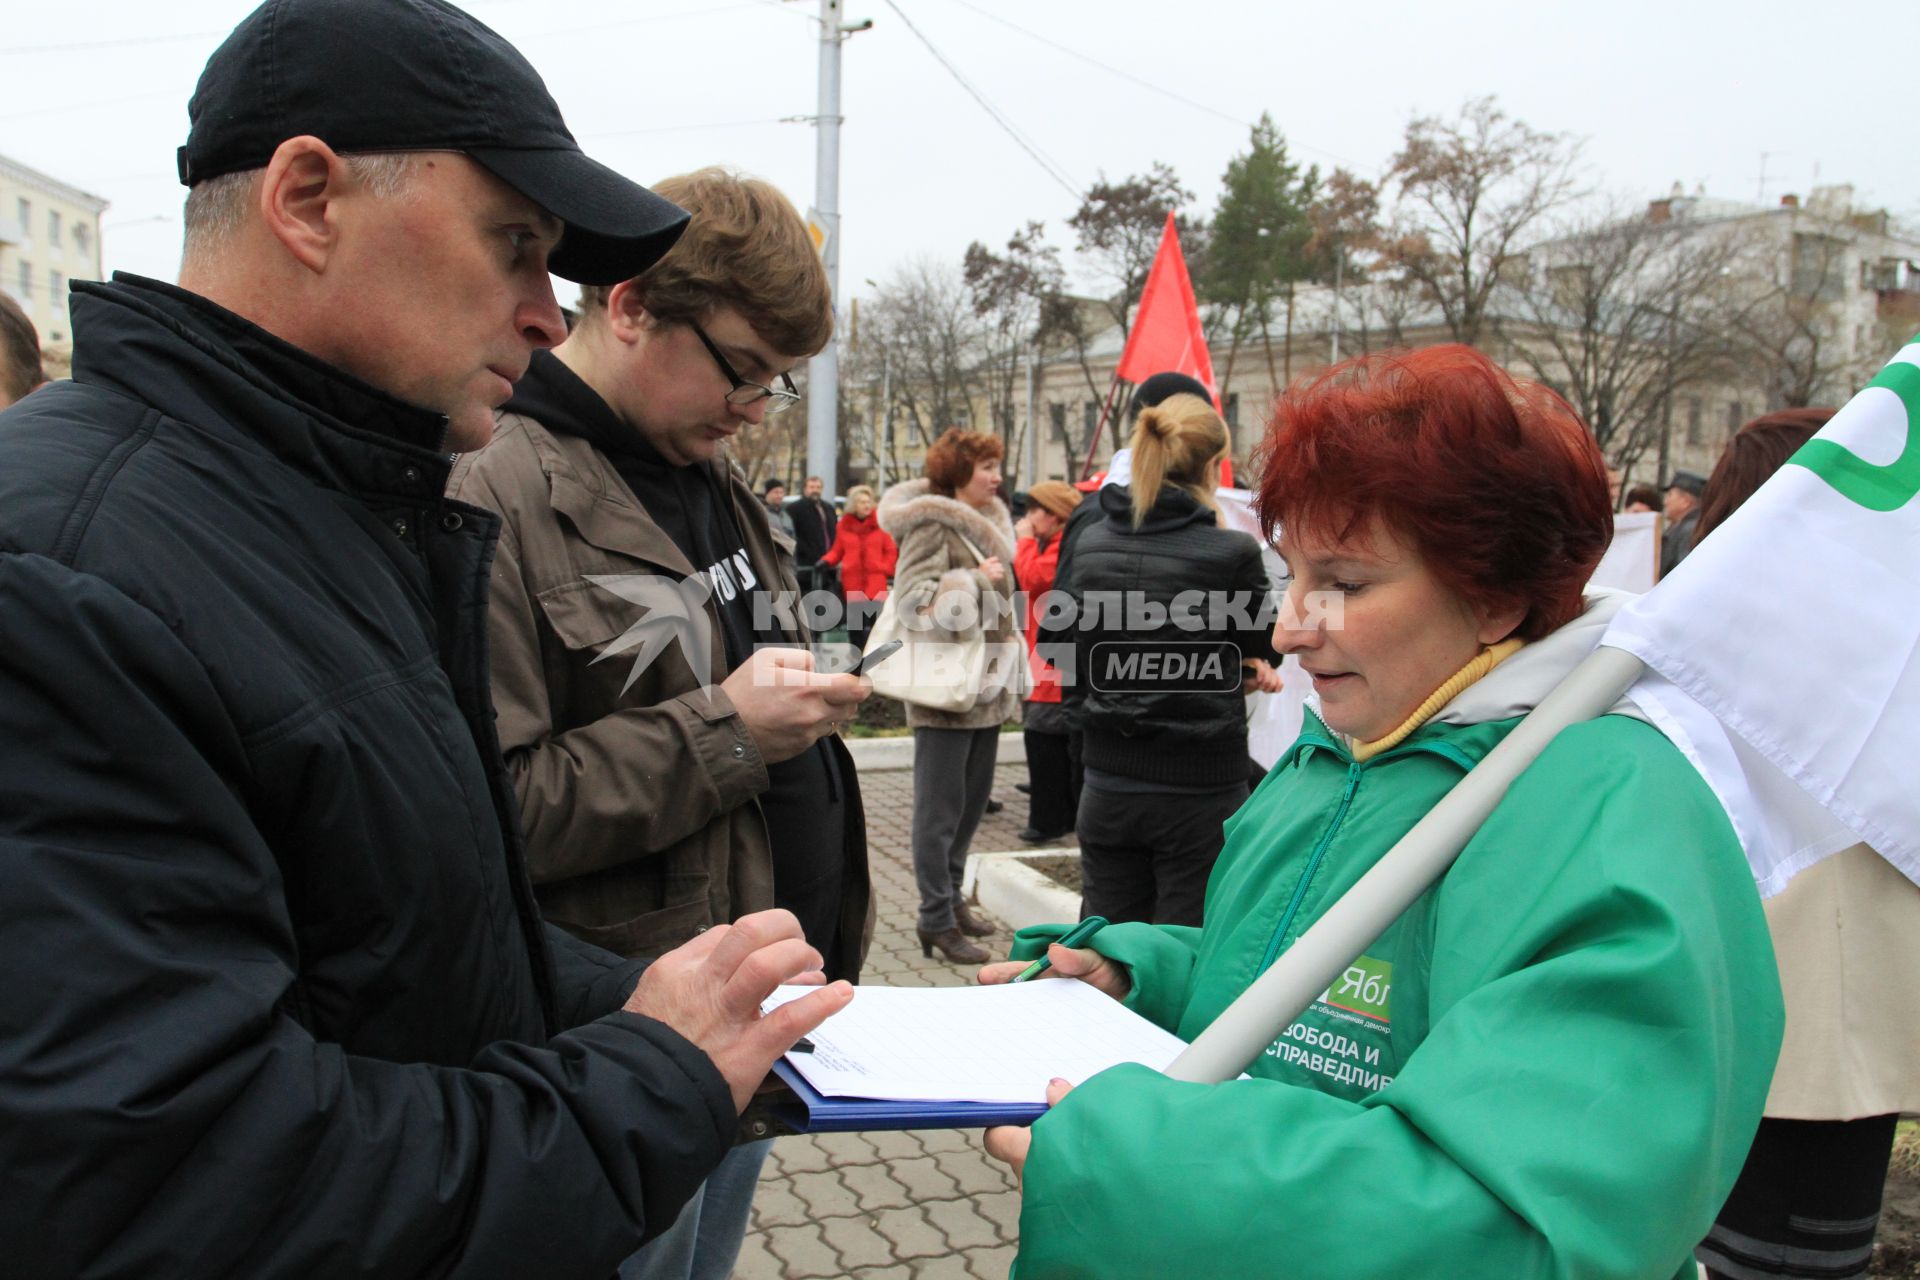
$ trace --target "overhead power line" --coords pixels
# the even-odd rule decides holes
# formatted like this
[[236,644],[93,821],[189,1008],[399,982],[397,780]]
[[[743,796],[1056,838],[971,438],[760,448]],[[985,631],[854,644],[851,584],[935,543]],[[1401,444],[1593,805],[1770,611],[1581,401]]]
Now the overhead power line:
[[[1148,79],[1096,59],[1082,51],[1022,26],[967,0],[952,0],[958,5],[980,16],[1126,81],[1213,117],[1251,129],[1254,123],[1239,116],[1175,92]],[[1320,155],[1358,170],[1377,172],[1379,166],[1363,165],[1290,136],[1288,145]]]
[[887,0],[888,5],[908,29],[955,80],[1024,151],[1057,183],[1077,200],[1083,199],[1085,192],[1065,174],[1061,167],[1046,157],[1004,114],[994,107],[912,22],[894,0]]

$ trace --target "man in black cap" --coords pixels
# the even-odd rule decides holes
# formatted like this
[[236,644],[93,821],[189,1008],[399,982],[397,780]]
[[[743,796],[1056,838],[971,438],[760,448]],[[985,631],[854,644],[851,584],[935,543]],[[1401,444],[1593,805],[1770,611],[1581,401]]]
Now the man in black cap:
[[0,952],[12,977],[0,999],[0,1242],[11,1275],[580,1277],[598,1280],[661,1229],[735,1141],[739,1114],[775,1057],[852,995],[838,983],[762,1019],[758,1003],[778,982],[810,979],[821,962],[788,912],[749,915],[641,967],[544,927],[533,901],[488,697],[485,613],[498,518],[442,496],[452,451],[481,445],[532,353],[564,336],[547,271],[607,284],[645,270],[679,235],[681,211],[581,155],[533,68],[493,32],[436,0],[268,0],[215,52],[192,102],[180,173],[191,186],[182,288],[126,276],[74,287],[75,373],[0,416]]
[[1678,470],[1672,476],[1663,500],[1663,516],[1668,528],[1663,536],[1660,571],[1663,577],[1672,571],[1691,549],[1698,520],[1700,498],[1705,488],[1705,479],[1692,471]]

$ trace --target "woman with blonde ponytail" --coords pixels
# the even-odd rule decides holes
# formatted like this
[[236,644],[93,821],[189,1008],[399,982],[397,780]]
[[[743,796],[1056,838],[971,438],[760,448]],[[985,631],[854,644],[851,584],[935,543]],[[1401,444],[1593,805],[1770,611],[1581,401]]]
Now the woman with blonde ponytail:
[[1245,692],[1279,686],[1269,664],[1277,660],[1261,613],[1269,588],[1259,546],[1250,535],[1218,527],[1214,492],[1229,442],[1225,424],[1206,399],[1181,393],[1140,411],[1131,440],[1131,484],[1100,490],[1101,519],[1079,538],[1070,592],[1079,608],[1075,675],[1084,693],[1084,784],[1077,825],[1084,875],[1083,911],[1119,921],[1199,925],[1206,881],[1224,840],[1221,825],[1247,798]]

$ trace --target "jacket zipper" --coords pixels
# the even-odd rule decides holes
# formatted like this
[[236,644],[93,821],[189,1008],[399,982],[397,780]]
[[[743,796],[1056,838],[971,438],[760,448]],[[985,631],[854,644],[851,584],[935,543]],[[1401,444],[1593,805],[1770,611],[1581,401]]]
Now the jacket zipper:
[[1330,844],[1343,822],[1365,766],[1353,760],[1349,765],[1346,785],[1332,820],[1314,849],[1267,949],[1258,971],[1263,974],[1276,960],[1283,940],[1297,914],[1307,890]]
[[[1279,924],[1271,939],[1258,971],[1263,974],[1277,959],[1282,943],[1299,910],[1307,890],[1348,811],[1362,773],[1372,763],[1392,759],[1398,756],[1425,753],[1437,755],[1456,764],[1465,772],[1471,772],[1474,763],[1451,744],[1434,742],[1413,744],[1384,753],[1371,762],[1349,761],[1347,782],[1333,818],[1312,853]],[[1310,734],[1303,739],[1308,745],[1339,752],[1334,742]]]

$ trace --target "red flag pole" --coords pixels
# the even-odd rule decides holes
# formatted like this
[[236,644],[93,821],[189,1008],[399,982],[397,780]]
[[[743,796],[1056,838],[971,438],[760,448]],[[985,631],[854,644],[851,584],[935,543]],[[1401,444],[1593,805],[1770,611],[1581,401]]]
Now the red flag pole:
[[1084,481],[1092,473],[1094,461],[1109,418],[1112,412],[1114,397],[1123,382],[1116,375],[1110,383],[1110,388],[1099,419],[1090,440],[1088,452],[1080,479]]

